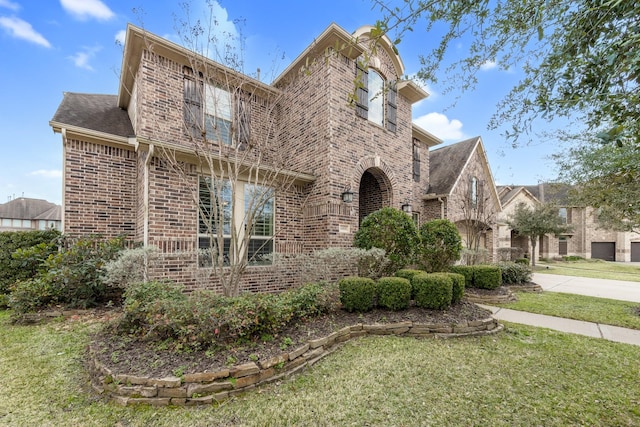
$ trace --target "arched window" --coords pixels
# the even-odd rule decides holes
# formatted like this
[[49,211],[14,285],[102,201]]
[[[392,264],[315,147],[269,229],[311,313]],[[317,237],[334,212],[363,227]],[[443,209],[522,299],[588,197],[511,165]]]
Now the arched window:
[[357,89],[356,110],[356,114],[360,117],[365,118],[374,123],[380,126],[386,127],[388,131],[396,132],[397,126],[397,88],[394,81],[386,81],[380,73],[373,69],[366,66],[360,61],[356,61],[356,77],[360,84]]

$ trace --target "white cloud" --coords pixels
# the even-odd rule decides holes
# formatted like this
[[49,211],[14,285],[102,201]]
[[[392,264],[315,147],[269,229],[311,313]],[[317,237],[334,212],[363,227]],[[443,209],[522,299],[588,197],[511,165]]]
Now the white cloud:
[[491,61],[489,60],[485,62],[480,66],[480,70],[485,71],[487,71],[493,69],[497,67],[497,63],[495,61]]
[[49,48],[52,46],[47,39],[39,33],[33,29],[30,23],[16,17],[5,17],[3,15],[0,19],[0,27],[4,28],[12,37],[25,40]]
[[126,37],[126,30],[122,30],[115,34],[115,40],[119,45],[124,46]]
[[77,67],[92,71],[94,70],[90,64],[90,60],[94,58],[95,56],[101,49],[100,47],[95,47],[91,48],[85,47],[83,51],[78,52],[74,55],[67,57],[72,60]]
[[421,116],[414,120],[415,124],[431,133],[437,137],[446,141],[449,140],[461,140],[465,138],[465,134],[462,130],[463,125],[461,121],[456,119],[451,120],[445,115],[437,112],[434,112]]
[[0,0],[0,7],[7,8],[14,11],[18,11],[20,9],[20,5],[16,3],[14,3],[8,0]]
[[70,14],[80,20],[86,20],[92,18],[99,20],[108,20],[114,17],[115,15],[101,0],[60,0],[62,7]]
[[62,171],[60,170],[48,170],[40,169],[29,173],[29,176],[40,176],[48,178],[58,178],[62,177]]

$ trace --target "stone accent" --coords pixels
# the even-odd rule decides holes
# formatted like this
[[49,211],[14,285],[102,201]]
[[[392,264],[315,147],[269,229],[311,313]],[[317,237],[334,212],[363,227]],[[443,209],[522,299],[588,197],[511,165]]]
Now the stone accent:
[[125,406],[144,404],[155,406],[185,406],[208,405],[254,389],[258,386],[288,377],[312,365],[335,351],[343,342],[366,335],[391,335],[421,338],[443,338],[492,334],[502,330],[502,325],[492,317],[486,319],[452,324],[426,324],[407,321],[393,324],[357,325],[346,327],[323,338],[312,340],[289,353],[283,353],[270,359],[256,363],[251,362],[218,371],[186,374],[182,377],[154,378],[141,377],[125,374],[104,374],[111,371],[97,360],[93,348],[89,347],[90,368],[92,387],[97,393],[105,395],[118,404]]
[[503,294],[483,294],[474,292],[474,288],[466,288],[465,291],[465,297],[467,301],[480,304],[495,304],[511,302],[516,301],[517,297],[512,293],[510,289],[507,289],[507,293]]

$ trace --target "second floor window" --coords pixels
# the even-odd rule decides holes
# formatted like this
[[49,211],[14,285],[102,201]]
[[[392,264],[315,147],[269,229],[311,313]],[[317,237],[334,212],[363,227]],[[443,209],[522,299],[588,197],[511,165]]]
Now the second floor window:
[[479,192],[479,183],[477,177],[473,176],[471,180],[470,192],[470,196],[471,206],[475,208],[476,207],[478,206]]
[[563,207],[561,207],[558,212],[559,216],[564,224],[567,224],[568,222],[568,213],[567,208]]
[[361,84],[357,89],[356,114],[360,117],[365,118],[374,123],[381,126],[386,127],[389,131],[396,132],[397,128],[397,90],[395,82],[386,81],[380,73],[373,69],[365,66],[359,61],[356,61],[356,77]]
[[414,139],[413,146],[413,178],[415,182],[419,182],[421,177],[420,172],[420,149],[418,141]]
[[184,120],[186,129],[193,138],[200,138],[205,136],[207,140],[221,143],[226,145],[243,144],[249,143],[250,118],[249,101],[241,91],[232,92],[212,83],[206,83],[202,75],[195,77],[190,69],[186,68],[184,82]]

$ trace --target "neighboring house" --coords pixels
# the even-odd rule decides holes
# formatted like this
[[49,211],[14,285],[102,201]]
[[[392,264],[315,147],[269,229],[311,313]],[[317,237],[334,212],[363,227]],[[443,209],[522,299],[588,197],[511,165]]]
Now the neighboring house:
[[[640,262],[640,234],[636,233],[608,230],[601,228],[597,221],[597,211],[589,207],[571,206],[568,201],[568,186],[554,183],[541,183],[537,185],[499,187],[500,192],[503,203],[503,218],[507,218],[518,203],[524,202],[531,206],[535,203],[555,203],[558,207],[560,216],[564,218],[567,224],[572,226],[572,231],[559,236],[549,235],[542,237],[536,249],[540,258],[553,258],[565,256],[577,256],[581,257],[626,262],[631,261]],[[523,245],[522,241],[515,234],[511,234],[512,240],[509,246],[505,235],[503,247]],[[529,245],[527,241],[526,247],[530,252]]]
[[423,197],[425,209],[425,220],[440,219],[447,219],[455,223],[461,235],[464,247],[474,250],[486,250],[489,259],[495,258],[498,243],[497,216],[502,209],[482,140],[479,136],[470,139],[430,151],[430,168],[429,185]]
[[52,229],[61,230],[61,225],[62,207],[41,199],[35,199],[19,197],[0,205],[0,231],[14,231],[45,230]]
[[[129,24],[127,31],[118,95],[66,93],[49,125],[62,136],[64,166],[63,231],[69,235],[101,234],[107,236],[125,235],[133,240],[158,247],[164,257],[162,269],[153,274],[183,282],[189,290],[204,287],[219,289],[213,271],[199,264],[196,252],[206,243],[194,198],[163,159],[162,153],[169,149],[179,154],[181,161],[192,166],[191,183],[202,182],[203,173],[187,137],[193,129],[183,123],[204,111],[206,125],[218,130],[219,139],[211,144],[252,144],[247,135],[268,134],[285,150],[289,164],[282,173],[295,179],[295,186],[278,192],[268,206],[272,214],[258,239],[268,243],[260,246],[261,255],[282,254],[277,262],[249,266],[241,290],[280,290],[304,280],[304,272],[290,260],[296,255],[330,247],[350,247],[362,218],[385,205],[410,212],[417,223],[439,216],[430,214],[434,206],[448,218],[459,222],[458,204],[466,190],[467,173],[475,179],[475,197],[489,195],[488,210],[495,212],[501,208],[480,138],[456,145],[465,149],[456,165],[456,179],[451,187],[430,186],[430,180],[446,173],[437,171],[438,164],[451,168],[450,148],[429,152],[442,141],[412,123],[412,105],[428,96],[418,85],[401,77],[405,75],[404,65],[388,38],[383,38],[372,53],[365,44],[372,27],[364,27],[351,34],[332,23],[270,86],[204,58],[199,66],[209,67],[228,82],[240,82],[232,95],[208,82],[202,82],[193,68],[193,52]],[[226,97],[229,101],[224,111],[211,111],[198,93],[204,85],[209,93]],[[229,215],[242,220],[242,192],[249,184],[245,184],[235,200],[229,200]],[[278,124],[266,123],[265,105],[269,99],[277,99]],[[489,251],[494,252],[496,236],[489,223],[483,241]],[[362,82],[355,91],[354,105],[348,105],[356,79]],[[360,43],[339,51],[335,47],[351,43],[355,36]],[[369,57],[368,70],[360,66],[359,58]],[[235,138],[219,129],[236,129]],[[221,157],[220,164],[230,161]]]

